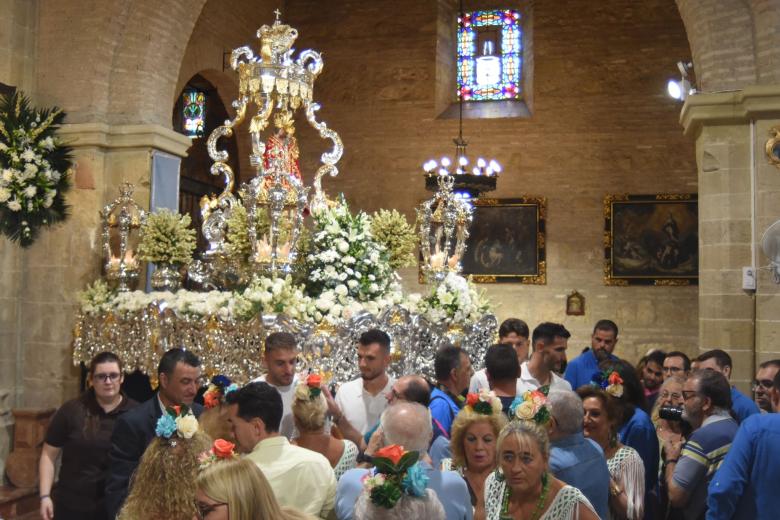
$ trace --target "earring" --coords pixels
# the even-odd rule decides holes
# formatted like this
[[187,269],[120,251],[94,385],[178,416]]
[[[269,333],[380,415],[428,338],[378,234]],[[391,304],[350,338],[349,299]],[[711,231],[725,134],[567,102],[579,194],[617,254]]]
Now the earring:
[[502,466],[498,466],[495,471],[497,481],[503,481],[505,480],[505,476],[501,467]]
[[613,448],[617,446],[618,440],[617,434],[613,429],[610,433],[609,442],[610,447],[614,447]]

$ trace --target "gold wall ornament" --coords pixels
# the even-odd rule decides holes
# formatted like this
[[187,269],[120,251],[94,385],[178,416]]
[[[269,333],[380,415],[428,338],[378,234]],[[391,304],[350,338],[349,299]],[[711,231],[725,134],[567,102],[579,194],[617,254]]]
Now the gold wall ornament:
[[137,256],[138,246],[140,242],[140,229],[146,218],[146,212],[132,198],[134,187],[129,183],[122,183],[119,188],[120,196],[112,202],[106,205],[100,213],[102,224],[102,235],[105,279],[120,292],[130,291],[138,279],[140,271],[140,261]]
[[581,316],[585,314],[585,297],[576,290],[574,290],[567,296],[566,303],[566,315]]
[[774,126],[769,131],[770,139],[767,140],[765,147],[765,152],[768,158],[770,164],[774,165],[775,167],[780,168],[780,126]]
[[698,213],[697,194],[685,194],[617,195],[607,195],[604,200],[605,222],[603,240],[605,251],[604,284],[611,286],[644,285],[667,286],[677,286],[694,285],[698,283]]

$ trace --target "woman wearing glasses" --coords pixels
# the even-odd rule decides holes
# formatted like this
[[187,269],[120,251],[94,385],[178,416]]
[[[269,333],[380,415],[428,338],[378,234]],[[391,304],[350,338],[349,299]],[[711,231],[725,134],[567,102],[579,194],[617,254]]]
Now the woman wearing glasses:
[[[115,422],[122,414],[136,406],[136,402],[126,397],[121,391],[123,376],[121,360],[112,352],[102,352],[91,359],[87,380],[90,388],[79,397],[63,404],[52,418],[45,439],[39,464],[40,513],[43,520],[51,520],[56,513],[56,520],[103,520],[107,518],[104,506],[104,477],[107,470],[110,439]],[[62,461],[58,484],[51,497],[56,460],[62,454]]]

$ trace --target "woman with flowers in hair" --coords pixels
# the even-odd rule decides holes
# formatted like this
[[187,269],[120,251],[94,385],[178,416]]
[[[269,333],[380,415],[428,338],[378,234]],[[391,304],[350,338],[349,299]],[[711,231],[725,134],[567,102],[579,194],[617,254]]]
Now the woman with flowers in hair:
[[557,479],[548,472],[549,444],[546,427],[551,416],[543,393],[536,391],[529,391],[515,399],[511,406],[512,420],[499,434],[497,442],[497,470],[489,475],[485,484],[486,520],[524,519],[537,520],[598,520],[598,516],[590,503],[580,490]]
[[298,384],[295,390],[292,407],[295,426],[299,435],[292,443],[304,448],[320,453],[327,458],[333,468],[337,481],[344,472],[355,467],[359,448],[351,441],[346,439],[336,439],[326,432],[327,403],[321,389],[322,379],[319,374],[310,374],[303,383]]
[[158,420],[155,431],[156,436],[148,446],[132,479],[130,493],[117,519],[123,520],[192,520],[197,513],[194,503],[195,493],[192,484],[196,479],[201,461],[199,456],[209,448],[211,442],[208,436],[199,429],[198,421],[189,409],[177,406],[166,410]]
[[643,518],[645,497],[645,470],[644,465],[637,451],[619,442],[617,432],[619,427],[621,414],[617,400],[622,394],[622,380],[615,371],[604,376],[608,383],[605,389],[593,385],[580,387],[577,392],[583,402],[584,412],[584,435],[597,443],[602,447],[610,474],[609,519],[622,519],[637,520]]
[[196,481],[195,505],[198,519],[211,520],[313,520],[315,519],[292,508],[280,506],[269,483],[257,465],[246,459],[239,459],[234,450],[235,445],[223,439],[216,439],[208,452],[204,452],[200,457],[201,469]]
[[238,386],[234,383],[225,375],[217,375],[212,378],[208,388],[203,395],[204,405],[204,409],[199,418],[200,425],[203,431],[212,439],[222,439],[230,437],[231,433],[231,428],[226,415],[226,408],[224,405],[225,396],[229,393],[238,389]]
[[506,416],[502,411],[502,403],[493,392],[483,389],[478,393],[467,393],[466,404],[457,415],[452,426],[450,443],[452,458],[443,459],[441,463],[442,471],[454,470],[460,474],[467,484],[471,498],[475,520],[483,520],[485,516],[484,487],[488,475],[496,469],[496,439],[507,422]]
[[406,451],[399,445],[389,445],[375,452],[373,459],[376,470],[373,474],[364,479],[363,490],[355,506],[354,515],[355,520],[408,520],[412,519],[445,520],[445,511],[435,492],[428,488],[429,477],[426,471],[419,463],[419,453],[415,451]]

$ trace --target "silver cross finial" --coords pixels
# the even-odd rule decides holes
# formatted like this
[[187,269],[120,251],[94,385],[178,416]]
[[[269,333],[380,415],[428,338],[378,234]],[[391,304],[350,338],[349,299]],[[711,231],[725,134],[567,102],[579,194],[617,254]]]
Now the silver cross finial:
[[280,22],[281,12],[278,8],[274,11],[276,18],[275,22],[278,23]]

